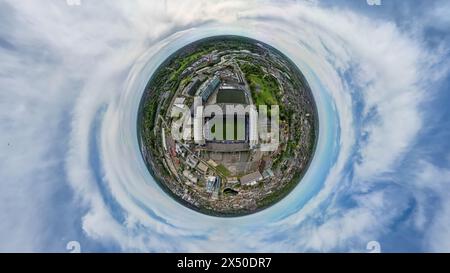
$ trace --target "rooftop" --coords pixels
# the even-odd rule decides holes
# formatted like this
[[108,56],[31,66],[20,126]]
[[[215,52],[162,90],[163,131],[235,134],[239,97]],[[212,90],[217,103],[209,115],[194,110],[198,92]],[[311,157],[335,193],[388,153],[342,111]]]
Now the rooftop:
[[185,98],[183,97],[177,97],[174,102],[175,105],[183,105],[185,101]]
[[258,182],[256,181],[260,181],[263,178],[260,172],[258,171],[251,173],[241,177],[240,180],[241,184],[246,185],[252,184]]
[[208,169],[208,166],[202,162],[201,162],[197,165],[197,169],[201,171],[202,173],[206,173]]

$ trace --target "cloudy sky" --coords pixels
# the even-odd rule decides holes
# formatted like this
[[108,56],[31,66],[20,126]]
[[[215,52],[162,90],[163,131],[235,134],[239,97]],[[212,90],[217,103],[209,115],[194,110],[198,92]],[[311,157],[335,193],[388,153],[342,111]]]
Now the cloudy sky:
[[[450,251],[450,112],[450,62],[450,1],[381,0],[381,6],[370,6],[365,0],[283,1],[213,1],[37,0],[0,0],[0,251],[47,251],[67,252],[68,242],[77,241],[84,252],[104,251],[149,252],[193,251],[286,252],[367,252],[368,242],[377,241],[384,252],[423,252]],[[273,207],[246,217],[224,219],[203,215],[181,206],[162,192],[148,172],[140,156],[135,128],[138,103],[146,83],[154,70],[166,57],[184,45],[201,38],[221,34],[236,34],[258,39],[279,49],[295,62],[307,78],[316,99],[320,121],[320,134],[316,153],[308,173],[292,193]]]

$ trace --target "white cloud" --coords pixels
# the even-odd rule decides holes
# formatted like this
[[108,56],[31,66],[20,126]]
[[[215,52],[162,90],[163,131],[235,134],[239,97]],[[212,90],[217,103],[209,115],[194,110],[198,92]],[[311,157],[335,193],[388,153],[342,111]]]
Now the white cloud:
[[438,167],[426,161],[422,161],[417,164],[415,176],[408,185],[413,191],[419,207],[416,209],[415,220],[416,227],[420,230],[424,231],[425,235],[425,239],[423,243],[430,251],[437,252],[450,252],[450,194],[448,190],[450,186],[450,169],[446,168]]

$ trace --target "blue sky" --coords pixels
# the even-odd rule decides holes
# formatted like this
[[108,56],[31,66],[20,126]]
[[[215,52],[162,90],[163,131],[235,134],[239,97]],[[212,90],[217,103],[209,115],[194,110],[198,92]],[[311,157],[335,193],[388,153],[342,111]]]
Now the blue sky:
[[[67,252],[66,246],[69,241],[79,241],[82,251],[117,252],[225,251],[230,252],[264,251],[285,252],[365,252],[368,241],[378,241],[383,252],[450,252],[450,169],[449,74],[450,10],[448,1],[382,1],[382,6],[369,6],[363,1],[135,1],[97,1],[81,0],[81,6],[70,6],[64,1],[0,1],[0,129],[0,251],[47,251]],[[318,149],[310,169],[298,187],[278,204],[259,213],[245,217],[224,219],[202,215],[181,206],[172,200],[159,188],[147,171],[140,156],[135,129],[136,109],[146,83],[154,69],[171,53],[186,44],[200,38],[219,34],[238,34],[261,40],[281,50],[299,66],[311,86],[318,105],[320,124]]]

